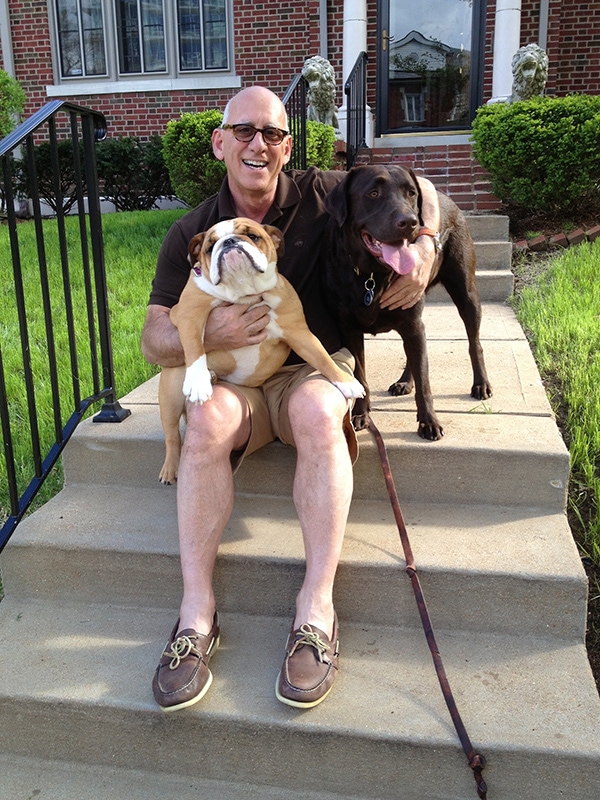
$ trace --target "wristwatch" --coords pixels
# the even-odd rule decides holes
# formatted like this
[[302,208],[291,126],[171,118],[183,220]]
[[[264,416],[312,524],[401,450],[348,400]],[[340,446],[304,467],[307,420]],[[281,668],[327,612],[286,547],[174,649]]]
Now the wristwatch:
[[421,227],[418,232],[418,236],[425,235],[432,237],[436,253],[442,253],[442,245],[440,236],[439,231],[435,231],[429,228],[425,227]]

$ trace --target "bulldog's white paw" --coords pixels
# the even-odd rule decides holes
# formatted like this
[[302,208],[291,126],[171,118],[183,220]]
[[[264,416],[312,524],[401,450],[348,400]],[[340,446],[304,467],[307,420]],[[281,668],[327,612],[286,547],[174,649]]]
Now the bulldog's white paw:
[[189,401],[195,403],[204,403],[212,397],[213,392],[210,372],[207,366],[207,361],[206,356],[202,356],[188,368],[186,370],[183,386],[183,392]]
[[365,390],[361,383],[355,379],[354,380],[342,382],[334,382],[334,384],[342,393],[347,398],[361,398],[365,396]]

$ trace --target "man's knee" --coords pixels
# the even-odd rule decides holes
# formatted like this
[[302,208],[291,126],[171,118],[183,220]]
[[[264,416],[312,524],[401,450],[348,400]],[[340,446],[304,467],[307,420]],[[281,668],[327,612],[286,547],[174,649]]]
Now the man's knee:
[[342,435],[342,421],[347,410],[347,402],[339,390],[331,384],[320,381],[307,381],[299,386],[290,397],[288,411],[290,423],[297,445],[302,438],[312,439],[318,442],[327,439],[338,440]]
[[203,404],[187,403],[186,408],[187,421],[186,426],[186,438],[207,449],[220,449],[229,450],[242,447],[248,439],[250,432],[250,424],[249,413],[246,402],[236,393],[215,385],[213,397]]

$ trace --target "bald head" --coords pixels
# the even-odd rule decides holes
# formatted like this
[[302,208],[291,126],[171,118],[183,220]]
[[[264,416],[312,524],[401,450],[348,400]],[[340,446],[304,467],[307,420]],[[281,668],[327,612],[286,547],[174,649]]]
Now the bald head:
[[248,108],[260,108],[264,110],[269,110],[272,117],[272,123],[287,130],[288,123],[286,110],[279,97],[266,87],[255,85],[243,89],[230,99],[224,110],[223,123],[235,123],[248,121],[243,119],[236,119],[236,115],[238,115]]

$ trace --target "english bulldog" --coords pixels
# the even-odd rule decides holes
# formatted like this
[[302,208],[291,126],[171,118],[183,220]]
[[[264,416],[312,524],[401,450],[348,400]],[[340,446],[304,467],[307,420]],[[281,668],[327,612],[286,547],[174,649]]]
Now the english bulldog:
[[[166,443],[166,458],[158,479],[167,485],[176,480],[181,446],[179,420],[184,411],[186,398],[191,403],[206,403],[213,395],[212,385],[217,379],[252,387],[260,386],[283,365],[292,349],[305,361],[331,381],[347,399],[364,396],[364,386],[337,366],[318,339],[308,328],[300,299],[290,282],[277,271],[277,258],[283,253],[283,234],[276,228],[241,217],[218,223],[208,230],[193,237],[189,245],[190,276],[177,304],[171,309],[170,319],[178,330],[185,356],[185,366],[162,369],[159,385],[159,407]],[[219,350],[206,353],[203,345],[206,322],[212,309],[224,303],[257,304],[257,294],[268,310],[267,338],[261,343],[229,351]]]

